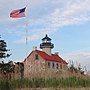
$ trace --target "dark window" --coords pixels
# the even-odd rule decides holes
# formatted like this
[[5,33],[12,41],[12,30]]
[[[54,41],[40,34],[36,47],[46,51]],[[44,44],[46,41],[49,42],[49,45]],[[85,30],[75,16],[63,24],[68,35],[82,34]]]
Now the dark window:
[[59,64],[57,62],[56,66],[57,70],[59,68]]
[[35,60],[38,60],[38,54],[35,55]]
[[54,63],[52,63],[52,68],[54,68]]
[[50,68],[50,62],[48,62],[48,68]]

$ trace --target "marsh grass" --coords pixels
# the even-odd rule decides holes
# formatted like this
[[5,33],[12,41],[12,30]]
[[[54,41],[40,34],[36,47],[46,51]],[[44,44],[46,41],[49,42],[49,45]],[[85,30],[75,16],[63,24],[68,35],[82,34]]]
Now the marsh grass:
[[59,79],[55,78],[47,78],[49,79],[39,78],[25,79],[26,78],[22,79],[13,80],[9,81],[10,80],[6,81],[8,80],[2,80],[4,81],[0,80],[0,90],[13,90],[17,88],[51,88],[49,87],[57,88],[61,88],[74,87],[72,88],[76,87],[74,88],[81,87],[90,87],[90,79],[87,79],[73,76],[72,77],[64,78],[57,78]]

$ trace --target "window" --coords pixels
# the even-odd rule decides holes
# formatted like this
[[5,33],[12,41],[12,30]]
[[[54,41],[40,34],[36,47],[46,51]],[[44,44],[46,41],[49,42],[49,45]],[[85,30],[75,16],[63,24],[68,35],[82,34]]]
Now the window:
[[59,64],[57,62],[56,66],[57,70],[59,68]]
[[50,68],[50,62],[48,62],[48,68]]
[[52,68],[54,68],[54,63],[52,63]]
[[35,55],[35,60],[38,60],[38,54]]

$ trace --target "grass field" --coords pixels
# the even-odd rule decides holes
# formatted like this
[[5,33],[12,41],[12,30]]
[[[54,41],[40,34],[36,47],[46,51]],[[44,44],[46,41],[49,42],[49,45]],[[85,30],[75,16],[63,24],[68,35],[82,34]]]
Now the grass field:
[[26,79],[21,79],[9,81],[5,80],[4,81],[0,81],[0,90],[31,90],[29,89],[34,90],[90,90],[90,79],[88,78],[89,79],[77,77],[73,76],[74,77],[62,78],[57,78],[59,79],[55,78],[50,78],[46,79],[40,78]]

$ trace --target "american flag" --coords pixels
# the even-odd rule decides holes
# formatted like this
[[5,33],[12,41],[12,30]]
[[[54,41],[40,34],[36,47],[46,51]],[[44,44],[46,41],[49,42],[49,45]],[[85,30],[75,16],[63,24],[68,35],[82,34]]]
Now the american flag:
[[10,17],[14,18],[18,18],[25,17],[25,11],[26,7],[25,7],[21,9],[14,10],[10,13]]

